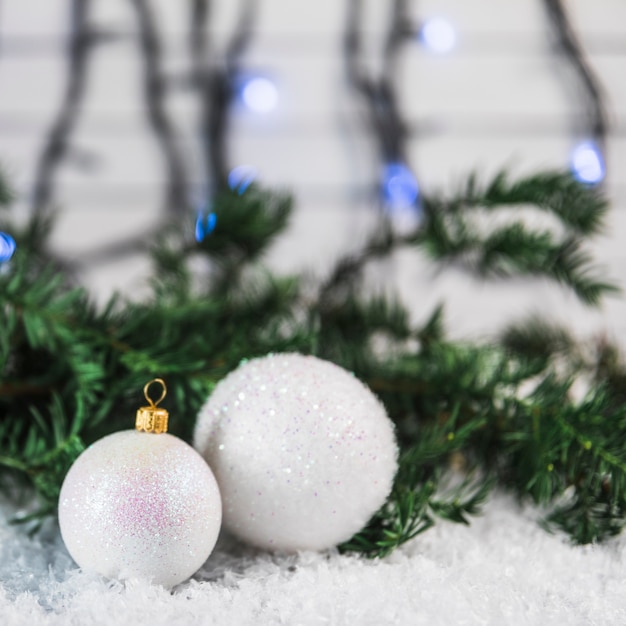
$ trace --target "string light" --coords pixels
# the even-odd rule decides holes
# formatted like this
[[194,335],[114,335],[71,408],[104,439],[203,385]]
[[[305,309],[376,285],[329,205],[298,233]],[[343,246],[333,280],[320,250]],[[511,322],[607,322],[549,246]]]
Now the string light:
[[417,181],[411,170],[403,162],[393,162],[385,165],[383,169],[381,186],[383,199],[388,208],[392,209],[404,209],[414,206],[418,198],[419,190]]
[[256,168],[250,165],[241,165],[232,169],[228,175],[228,185],[231,190],[238,192],[239,195],[242,195],[254,181],[257,177],[257,172]]
[[266,76],[252,76],[244,77],[241,84],[239,92],[241,101],[247,109],[255,113],[265,114],[270,112],[276,108],[279,98],[278,90],[274,82]]
[[217,222],[217,215],[210,211],[205,219],[205,217],[202,211],[198,211],[195,227],[195,237],[197,242],[200,243],[210,234],[215,230]]
[[387,216],[396,232],[407,233],[412,232],[419,226],[421,219],[421,211],[418,205],[419,189],[417,181],[414,175],[407,165],[401,162],[395,162],[385,165],[382,176],[381,185],[381,191]]
[[0,232],[0,263],[4,263],[10,260],[14,253],[16,248],[16,243],[12,236],[4,232]]
[[586,141],[578,144],[573,150],[571,156],[571,170],[574,177],[580,182],[593,185],[598,184],[604,179],[606,173],[604,161],[601,150],[593,141]]
[[419,36],[420,40],[424,46],[433,52],[440,54],[444,54],[450,52],[456,46],[456,31],[452,24],[444,18],[438,17],[433,17],[425,21],[422,26]]

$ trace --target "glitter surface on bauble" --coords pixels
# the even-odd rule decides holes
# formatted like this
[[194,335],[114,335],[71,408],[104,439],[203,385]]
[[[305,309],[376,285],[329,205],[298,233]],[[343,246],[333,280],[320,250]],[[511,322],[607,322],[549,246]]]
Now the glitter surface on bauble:
[[255,546],[275,551],[324,550],[347,540],[363,528],[388,497],[397,468],[397,446],[393,425],[382,404],[365,385],[345,369],[316,357],[290,353],[271,355],[245,362],[221,381],[200,411],[194,435],[194,445],[213,469],[222,494],[224,527],[237,537]]
[[109,578],[142,578],[167,587],[172,587],[193,575],[207,560],[216,542],[221,524],[221,501],[218,487],[210,468],[191,446],[169,434],[152,434],[128,430],[115,433],[101,439],[85,450],[72,465],[64,481],[59,498],[59,523],[63,540],[71,556],[81,568],[101,574]]

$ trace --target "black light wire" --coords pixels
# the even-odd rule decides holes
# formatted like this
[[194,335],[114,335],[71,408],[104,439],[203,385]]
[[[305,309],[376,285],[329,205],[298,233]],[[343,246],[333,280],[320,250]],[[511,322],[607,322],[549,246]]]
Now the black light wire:
[[395,77],[399,51],[405,40],[413,33],[407,13],[407,0],[393,0],[391,21],[385,44],[383,67],[380,77],[376,79],[366,73],[363,62],[362,55],[363,44],[360,26],[363,20],[363,0],[348,0],[348,10],[344,42],[344,46],[348,83],[361,98],[367,107],[369,125],[377,141],[381,162],[406,161],[406,145],[409,134],[407,125],[399,111],[396,89],[392,81]]
[[592,66],[588,61],[581,43],[576,33],[566,9],[563,0],[542,0],[555,40],[556,44],[568,63],[571,67],[584,96],[585,114],[585,127],[582,131],[595,142],[606,164],[606,141],[609,128],[609,123],[605,103],[605,92]]
[[204,158],[204,187],[214,193],[227,186],[230,167],[228,137],[231,126],[231,115],[233,102],[236,96],[236,82],[242,71],[242,59],[252,39],[254,26],[258,10],[258,0],[242,0],[236,25],[224,52],[222,59],[218,58],[217,52],[211,49],[208,34],[208,24],[211,6],[209,0],[191,0],[189,40],[189,47],[192,58],[192,83],[199,96],[201,107],[200,133]]
[[68,45],[68,72],[65,91],[60,108],[45,141],[36,166],[32,200],[32,209],[36,214],[50,209],[53,202],[56,173],[70,147],[70,137],[79,120],[82,102],[85,94],[88,75],[88,65],[94,42],[94,34],[89,25],[89,14],[92,0],[71,0],[70,9],[70,33]]

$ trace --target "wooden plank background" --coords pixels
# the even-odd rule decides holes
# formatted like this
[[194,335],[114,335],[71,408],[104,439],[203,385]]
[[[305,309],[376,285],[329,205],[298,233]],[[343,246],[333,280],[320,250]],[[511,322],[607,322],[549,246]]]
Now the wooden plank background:
[[[507,165],[515,173],[566,166],[583,110],[567,76],[565,60],[554,53],[540,0],[417,0],[409,4],[415,23],[434,15],[446,16],[457,27],[458,43],[452,54],[436,56],[415,42],[402,47],[399,89],[401,111],[414,129],[408,155],[423,190],[452,188],[471,170],[487,176]],[[371,191],[379,166],[374,143],[357,102],[347,86],[342,46],[346,15],[345,1],[290,2],[286,0],[262,0],[252,42],[243,59],[244,67],[269,73],[280,89],[279,107],[269,115],[235,114],[230,139],[232,164],[254,164],[263,183],[293,191],[297,208],[290,229],[268,256],[268,263],[281,273],[306,269],[321,277],[340,254],[353,248],[375,223],[377,209]],[[124,34],[116,41],[98,46],[91,57],[86,94],[67,158],[58,171],[54,203],[61,209],[53,244],[76,262],[104,244],[145,233],[162,213],[166,173],[163,156],[146,117],[136,16],[129,0],[94,0],[91,20],[96,27]],[[19,193],[18,216],[28,215],[37,161],[61,101],[67,75],[66,48],[70,2],[62,0],[1,0],[0,5],[0,162],[13,178]],[[440,300],[448,302],[448,324],[454,336],[487,335],[502,322],[531,311],[548,313],[584,334],[605,333],[626,345],[626,298],[611,298],[600,311],[588,311],[570,294],[539,281],[493,286],[453,270],[436,271],[419,253],[404,251],[371,270],[370,283],[373,289],[399,290],[417,321],[425,318]],[[593,250],[610,275],[626,287],[626,4],[621,0],[571,0],[566,3],[591,63],[604,86],[611,125],[608,141],[607,191],[613,205],[606,234],[598,240]],[[151,0],[164,46],[164,66],[170,86],[165,104],[179,136],[179,146],[191,173],[201,171],[201,146],[198,136],[199,104],[184,80],[189,71],[187,40],[190,2]],[[81,276],[101,301],[116,289],[132,297],[145,294],[146,262],[136,256],[87,264]],[[366,4],[367,65],[373,74],[380,70],[380,48],[389,17],[390,0],[369,0]],[[214,50],[223,51],[239,11],[239,2],[213,1],[211,31]]]

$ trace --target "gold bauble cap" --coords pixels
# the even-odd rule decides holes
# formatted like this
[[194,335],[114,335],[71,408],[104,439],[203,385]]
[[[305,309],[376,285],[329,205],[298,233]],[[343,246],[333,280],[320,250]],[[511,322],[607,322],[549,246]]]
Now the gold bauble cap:
[[[166,397],[167,390],[164,380],[157,378],[148,382],[143,389],[145,398],[149,402],[149,406],[145,406],[138,409],[136,413],[136,421],[135,426],[136,430],[145,432],[158,434],[167,432],[169,414],[167,410],[156,406]],[[162,388],[161,396],[155,401],[148,395],[149,387],[154,383],[160,384]]]

